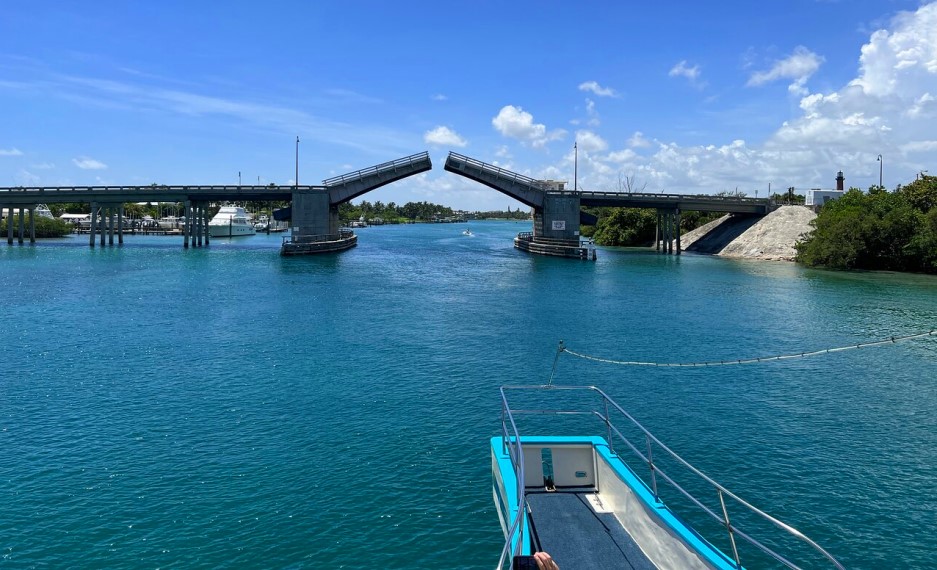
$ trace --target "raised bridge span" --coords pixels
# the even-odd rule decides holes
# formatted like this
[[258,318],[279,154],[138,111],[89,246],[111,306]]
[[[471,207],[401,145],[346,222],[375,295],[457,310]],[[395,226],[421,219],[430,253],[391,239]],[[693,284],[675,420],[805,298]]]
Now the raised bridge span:
[[120,186],[18,187],[0,187],[0,210],[6,209],[10,213],[7,226],[7,242],[13,244],[15,224],[13,209],[19,209],[18,240],[23,244],[25,231],[24,214],[29,211],[29,234],[31,243],[35,241],[34,215],[38,204],[90,203],[92,220],[89,244],[94,247],[96,241],[95,231],[100,229],[100,244],[114,243],[115,232],[119,243],[123,241],[123,204],[131,202],[180,202],[184,204],[186,222],[183,228],[183,247],[207,245],[209,241],[208,228],[208,207],[211,202],[276,201],[291,201],[292,230],[290,239],[299,242],[327,241],[340,233],[338,206],[376,188],[431,169],[432,164],[426,151],[324,180],[322,185],[307,186],[173,185]]
[[575,191],[565,189],[561,183],[536,179],[450,151],[444,169],[493,188],[533,208],[534,212],[534,232],[519,235],[514,244],[519,248],[537,253],[570,257],[585,257],[580,241],[580,223],[594,223],[594,219],[581,211],[581,206],[653,208],[658,212],[657,248],[668,253],[680,253],[680,212],[688,210],[724,212],[762,216],[770,212],[773,206],[770,200],[729,196]]

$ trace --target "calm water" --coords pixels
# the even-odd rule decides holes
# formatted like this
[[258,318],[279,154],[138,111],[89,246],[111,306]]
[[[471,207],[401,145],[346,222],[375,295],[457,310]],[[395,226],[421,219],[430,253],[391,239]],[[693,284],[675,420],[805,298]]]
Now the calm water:
[[[0,559],[2,567],[491,568],[503,542],[491,496],[488,438],[499,431],[499,385],[547,381],[559,339],[578,351],[619,359],[686,361],[741,358],[826,348],[937,328],[937,279],[918,276],[828,273],[784,264],[601,250],[596,264],[534,257],[512,250],[510,237],[530,224],[472,221],[473,237],[461,236],[462,225],[391,226],[359,230],[359,247],[334,257],[279,258],[279,236],[256,236],[183,251],[180,238],[131,237],[123,247],[87,248],[86,237],[22,246],[0,244],[1,313],[6,333],[0,351]],[[737,493],[806,532],[852,567],[934,567],[937,548],[937,342],[934,338],[807,359],[741,367],[671,370],[601,366],[563,355],[555,382],[598,385],[614,396],[660,438]]]

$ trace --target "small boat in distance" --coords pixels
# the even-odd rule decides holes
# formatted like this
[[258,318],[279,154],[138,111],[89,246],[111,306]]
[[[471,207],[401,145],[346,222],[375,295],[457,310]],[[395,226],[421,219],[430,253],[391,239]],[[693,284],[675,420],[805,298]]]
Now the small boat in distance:
[[225,205],[220,208],[218,212],[209,223],[209,235],[212,237],[232,237],[252,235],[256,234],[254,226],[250,223],[250,217],[243,207],[237,206]]
[[[506,539],[497,568],[537,568],[533,553],[547,552],[561,568],[661,568],[741,570],[744,562],[754,569],[779,563],[789,568],[814,567],[821,562],[842,570],[843,566],[829,553],[799,531],[751,505],[698,470],[657,439],[605,393],[594,386],[502,386],[501,435],[490,439],[494,504]],[[522,435],[518,425],[522,415],[526,425],[548,430],[534,435]],[[581,433],[588,420],[597,420],[596,435]],[[685,508],[678,515],[665,503],[664,496]],[[648,473],[650,485],[638,475],[639,470]],[[508,393],[518,407],[509,405]]]
[[468,236],[472,236],[473,235],[470,229],[465,229],[462,233],[462,235]]

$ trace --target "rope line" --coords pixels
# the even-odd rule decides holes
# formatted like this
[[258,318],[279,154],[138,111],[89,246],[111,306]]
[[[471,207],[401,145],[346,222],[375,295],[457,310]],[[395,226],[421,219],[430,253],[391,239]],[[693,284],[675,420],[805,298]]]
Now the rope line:
[[627,366],[669,367],[700,367],[725,366],[777,361],[809,357],[856,349],[895,343],[908,340],[932,336],[937,336],[937,329],[927,332],[898,337],[893,336],[887,339],[871,342],[825,349],[815,351],[773,356],[742,359],[687,363],[669,363],[617,360],[597,357],[576,352],[561,344],[558,352],[565,352],[573,356],[587,360],[604,363]]

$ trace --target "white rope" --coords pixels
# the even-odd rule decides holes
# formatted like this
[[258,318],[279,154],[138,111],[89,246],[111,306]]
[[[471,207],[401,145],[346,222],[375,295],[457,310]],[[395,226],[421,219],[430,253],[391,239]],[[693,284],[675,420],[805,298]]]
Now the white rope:
[[584,359],[599,362],[627,366],[678,367],[699,367],[724,366],[746,364],[802,358],[862,348],[895,343],[902,341],[937,335],[937,329],[932,331],[899,337],[892,337],[883,340],[808,352],[764,357],[730,360],[688,363],[668,363],[616,360],[597,357],[578,353],[561,344],[559,351]]

